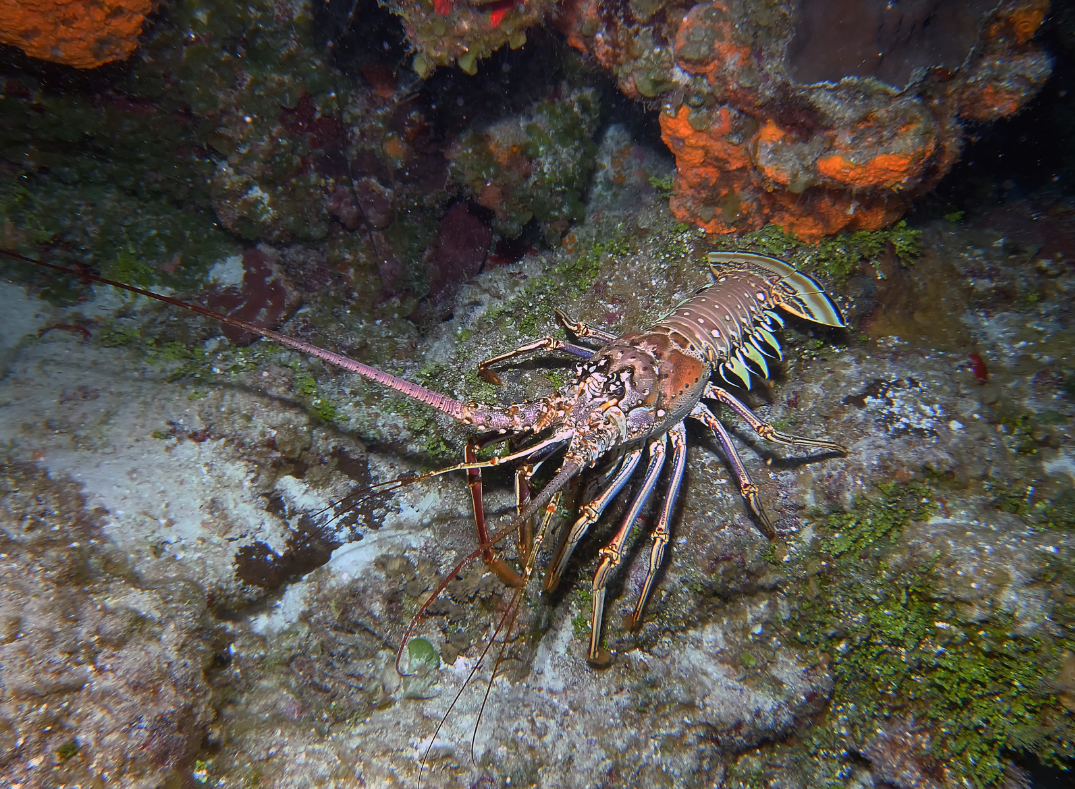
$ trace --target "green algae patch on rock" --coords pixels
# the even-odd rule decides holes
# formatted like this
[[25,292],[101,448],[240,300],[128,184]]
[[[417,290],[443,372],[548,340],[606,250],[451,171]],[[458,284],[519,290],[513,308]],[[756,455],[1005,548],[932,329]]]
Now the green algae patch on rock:
[[790,640],[817,651],[831,666],[835,687],[823,729],[846,733],[855,749],[869,758],[875,775],[893,775],[899,768],[945,776],[945,783],[987,787],[1001,784],[1011,753],[1032,753],[1048,765],[1075,756],[1075,725],[1060,704],[1052,680],[1059,670],[1058,656],[1069,640],[1040,629],[1028,634],[1006,611],[992,611],[985,619],[964,616],[943,587],[938,557],[904,555],[899,542],[908,525],[928,519],[936,509],[937,490],[923,482],[882,484],[876,497],[856,499],[850,509],[833,511],[819,519],[816,545],[792,566],[803,594],[789,599],[791,611],[785,622]]
[[717,245],[735,250],[756,252],[785,260],[805,272],[821,275],[836,288],[842,288],[864,263],[871,263],[878,271],[880,257],[889,249],[903,265],[911,265],[919,255],[919,237],[921,231],[908,227],[906,221],[900,221],[891,227],[879,230],[843,232],[815,243],[801,241],[792,233],[785,233],[780,227],[770,224],[759,230],[748,233],[738,239],[722,238]]
[[[249,239],[323,238],[327,234],[328,204],[335,182],[322,171],[339,169],[325,150],[336,151],[343,133],[336,120],[331,76],[315,40],[311,8],[304,2],[286,8],[265,2],[207,8],[194,1],[178,3],[154,28],[127,72],[112,76],[91,94],[86,89],[61,90],[28,72],[8,81],[0,106],[6,122],[0,132],[0,153],[26,170],[0,187],[0,227],[10,222],[12,233],[4,232],[4,244],[35,253],[23,245],[49,245],[56,250],[83,250],[76,262],[112,270],[123,256],[133,256],[153,270],[143,280],[185,290],[197,285],[211,265],[236,250],[225,229]],[[22,187],[29,200],[12,193],[11,183]],[[306,97],[312,109],[299,111],[300,97]],[[60,251],[59,258],[75,258],[72,252]]]
[[[184,290],[201,282],[212,263],[236,251],[235,245],[215,223],[207,204],[201,208],[190,200],[175,201],[169,195],[131,191],[128,179],[149,180],[138,173],[138,164],[131,165],[131,173],[119,173],[119,165],[108,165],[91,158],[78,162],[43,172],[23,172],[20,177],[0,183],[0,243],[34,258],[42,246],[56,247],[58,262],[90,262],[106,277],[143,286],[161,285]],[[47,298],[58,303],[71,303],[85,291],[85,286],[72,277],[67,283],[52,277],[45,291]],[[30,277],[25,266],[3,266],[19,279]],[[83,250],[74,261],[67,248]],[[72,170],[88,170],[77,176]]]

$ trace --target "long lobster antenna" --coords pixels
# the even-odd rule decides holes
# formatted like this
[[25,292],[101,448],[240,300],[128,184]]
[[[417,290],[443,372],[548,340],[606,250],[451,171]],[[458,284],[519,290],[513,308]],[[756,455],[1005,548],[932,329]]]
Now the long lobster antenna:
[[465,404],[452,398],[333,352],[323,349],[311,344],[205,308],[134,286],[105,278],[86,272],[34,259],[0,247],[0,254],[38,266],[103,284],[153,299],[246,331],[283,346],[289,347],[319,359],[339,368],[352,372],[424,403],[458,420],[463,420]]

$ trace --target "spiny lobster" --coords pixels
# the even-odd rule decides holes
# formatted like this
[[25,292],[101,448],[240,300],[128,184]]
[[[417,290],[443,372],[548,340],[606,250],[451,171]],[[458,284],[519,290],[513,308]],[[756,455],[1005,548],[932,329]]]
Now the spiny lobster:
[[[725,383],[750,387],[752,375],[769,376],[767,357],[783,359],[775,331],[784,324],[776,308],[825,326],[844,327],[839,310],[817,282],[782,261],[756,254],[715,252],[708,255],[713,281],[648,329],[618,336],[570,319],[558,309],[555,318],[569,334],[601,345],[597,349],[547,337],[478,363],[479,371],[495,382],[492,366],[534,352],[562,351],[581,358],[574,381],[549,397],[503,406],[462,402],[309,343],[138,287],[0,250],[7,256],[149,297],[246,331],[357,374],[424,403],[481,432],[467,442],[463,463],[419,476],[424,478],[459,470],[467,471],[482,559],[505,582],[518,587],[529,575],[563,489],[572,479],[610,457],[615,460],[601,490],[582,506],[579,517],[563,535],[544,583],[547,590],[555,589],[577,544],[633,475],[645,451],[649,455],[644,477],[612,540],[599,553],[599,565],[592,583],[592,614],[588,659],[597,666],[607,665],[612,657],[600,644],[607,582],[624,557],[626,541],[633,524],[653,492],[671,446],[671,476],[652,539],[648,570],[631,620],[639,623],[669,540],[670,523],[686,463],[686,418],[696,419],[712,431],[725,454],[743,496],[768,539],[776,538],[775,530],[727,430],[702,400],[714,400],[730,408],[763,439],[847,454],[837,443],[781,433],[712,379],[718,372]],[[483,512],[481,468],[520,460],[516,475],[517,514],[509,527],[490,537]],[[525,568],[523,576],[493,553],[495,543],[509,533],[518,533]],[[565,451],[555,476],[532,498],[528,484],[538,466],[561,449]],[[507,455],[479,461],[480,449],[504,441],[510,442]],[[518,443],[529,434],[541,440],[518,450]],[[530,525],[537,514],[544,513],[536,534]]]

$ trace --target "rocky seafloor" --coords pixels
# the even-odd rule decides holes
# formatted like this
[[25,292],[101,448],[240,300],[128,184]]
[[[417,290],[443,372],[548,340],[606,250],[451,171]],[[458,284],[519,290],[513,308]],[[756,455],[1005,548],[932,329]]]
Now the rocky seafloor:
[[[665,568],[639,630],[625,628],[647,568],[652,511],[639,525],[625,566],[611,583],[604,638],[615,662],[602,672],[586,663],[590,577],[615,520],[608,516],[588,535],[556,595],[528,587],[500,658],[496,646],[450,710],[514,597],[477,561],[451,580],[395,666],[403,630],[446,572],[476,546],[465,481],[459,473],[402,488],[334,515],[333,503],[370,484],[453,461],[462,432],[376,388],[262,342],[238,349],[219,339],[217,328],[171,308],[96,288],[89,302],[60,308],[6,283],[0,413],[4,463],[0,603],[0,755],[9,785],[244,786],[549,786],[890,786],[1026,785],[1034,764],[1070,757],[1075,674],[1071,644],[1075,494],[1070,308],[1075,276],[1059,254],[989,223],[1035,227],[1029,206],[1016,203],[998,220],[924,222],[907,263],[889,245],[831,289],[853,328],[831,331],[788,320],[784,364],[745,398],[782,429],[841,442],[846,458],[768,445],[724,414],[780,534],[772,544],[755,527],[712,437],[691,426],[687,474]],[[499,389],[471,374],[475,361],[554,330],[551,307],[617,331],[644,324],[705,283],[706,238],[675,223],[644,172],[620,184],[599,175],[577,243],[589,253],[537,252],[472,278],[455,297],[452,320],[421,336],[403,322],[348,322],[347,304],[312,297],[284,328],[348,349],[406,346],[392,370],[451,394],[500,402],[547,394],[572,376],[570,361],[545,356],[502,369]],[[510,476],[487,473],[486,504],[496,524],[512,514]],[[644,150],[639,156],[657,176],[667,164]],[[1053,213],[1048,227],[1070,228],[1071,218]]]
[[[803,3],[570,2],[565,36],[537,23],[551,4],[262,0],[239,5],[163,2],[128,63],[83,73],[0,48],[0,246],[79,269],[59,278],[7,259],[0,267],[0,787],[603,787],[1065,787],[1075,755],[1075,332],[1075,209],[1070,186],[1072,14],[1037,0],[1012,0],[957,22],[981,34],[970,60],[935,63],[900,88],[871,73],[805,86],[780,64]],[[508,588],[479,561],[469,491],[461,471],[381,491],[378,484],[460,462],[467,433],[427,408],[306,357],[163,304],[83,281],[85,270],[257,321],[463,400],[514,403],[570,387],[575,361],[549,353],[497,366],[498,386],[477,373],[478,361],[559,331],[553,309],[617,334],[648,325],[707,282],[706,254],[716,248],[775,254],[817,277],[844,312],[847,329],[827,329],[789,317],[771,379],[734,392],[782,431],[841,443],[847,455],[766,444],[727,409],[721,413],[779,533],[769,542],[744,503],[715,438],[689,422],[687,470],[662,571],[638,629],[628,624],[645,577],[664,480],[630,534],[627,559],[610,581],[602,641],[614,658],[606,670],[587,663],[593,573],[640,480],[635,479],[581,543],[555,593],[541,591],[556,534],[547,539],[525,590]],[[670,58],[754,29],[725,20],[724,5],[763,28],[765,80],[746,62],[736,94],[717,70],[687,78]],[[726,180],[714,158],[795,176],[756,194],[821,225],[794,238]],[[944,144],[895,181],[892,156],[918,128],[872,114],[888,104],[937,120]],[[485,506],[493,529],[509,524],[516,503],[509,469],[485,472]],[[854,153],[835,204],[815,188],[823,141]],[[686,194],[732,235],[706,235],[684,209]],[[584,492],[568,491],[552,525],[571,524]],[[860,130],[855,138],[825,124],[819,106]],[[650,47],[652,34],[681,26],[684,36]],[[761,143],[794,147],[793,169],[786,162]],[[519,567],[513,538],[496,550]],[[683,134],[702,147],[668,150]]]

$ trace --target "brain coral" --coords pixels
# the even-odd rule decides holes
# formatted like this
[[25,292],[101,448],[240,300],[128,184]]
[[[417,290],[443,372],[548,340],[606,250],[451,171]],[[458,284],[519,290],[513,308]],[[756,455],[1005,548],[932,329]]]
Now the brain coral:
[[913,197],[930,190],[958,159],[966,122],[991,121],[1018,111],[1050,75],[1051,61],[1032,41],[1048,10],[1048,0],[943,0],[895,4],[880,0],[800,0],[796,3],[738,0],[569,0],[557,21],[570,42],[614,73],[624,93],[659,108],[662,136],[678,160],[671,206],[678,218],[716,233],[747,231],[771,222],[810,240],[845,229],[877,229],[899,218]]
[[86,69],[93,68],[112,61],[125,59],[136,48],[145,18],[154,8],[155,0],[0,0],[0,42],[18,47],[33,57]]

